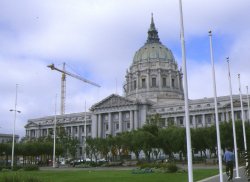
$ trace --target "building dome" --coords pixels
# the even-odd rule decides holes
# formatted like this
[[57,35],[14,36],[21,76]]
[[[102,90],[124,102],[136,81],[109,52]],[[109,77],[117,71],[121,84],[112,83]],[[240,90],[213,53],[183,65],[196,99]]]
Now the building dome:
[[133,59],[133,63],[145,62],[150,61],[158,60],[161,61],[165,61],[170,62],[170,61],[174,62],[174,57],[171,51],[159,42],[160,43],[147,43],[136,52]]
[[182,73],[179,69],[171,50],[169,49],[161,43],[159,38],[157,29],[155,27],[154,21],[152,15],[150,26],[148,32],[148,36],[145,44],[136,52],[134,56],[133,61],[125,76],[126,80],[124,86],[124,91],[127,98],[131,99],[135,99],[152,101],[156,103],[164,102],[174,100],[183,100],[184,94],[183,95],[182,78]]

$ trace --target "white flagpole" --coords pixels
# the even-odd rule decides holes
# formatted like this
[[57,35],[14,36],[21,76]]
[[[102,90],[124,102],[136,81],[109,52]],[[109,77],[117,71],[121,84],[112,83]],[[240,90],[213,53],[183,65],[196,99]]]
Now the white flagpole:
[[86,127],[87,123],[86,112],[86,99],[85,101],[85,118],[84,131],[85,135],[84,144],[84,156],[85,162],[87,157],[86,150],[86,145],[87,131]]
[[250,108],[249,97],[248,90],[248,86],[246,86],[247,91],[247,95],[248,107],[248,123],[250,123]]
[[217,142],[218,154],[219,166],[220,182],[223,182],[223,176],[222,161],[221,146],[220,131],[218,115],[217,100],[216,82],[215,74],[214,63],[213,53],[212,40],[212,31],[209,31],[210,45],[210,55],[212,68],[213,84],[214,100],[215,110],[216,124]]
[[233,131],[234,147],[235,157],[236,173],[236,178],[240,178],[239,175],[238,160],[237,142],[236,137],[235,123],[234,116],[234,111],[233,104],[232,93],[231,78],[230,72],[229,57],[227,57],[228,68],[228,72],[229,86],[230,95],[231,109],[231,113],[232,123]]
[[193,182],[193,175],[192,158],[191,139],[190,129],[189,112],[188,92],[188,90],[187,74],[186,63],[186,52],[185,48],[184,29],[183,19],[182,6],[182,0],[179,0],[180,16],[181,34],[182,55],[182,64],[183,72],[184,80],[183,78],[184,90],[185,109],[186,133],[187,150],[188,164],[188,176],[189,182]]
[[238,74],[239,88],[240,99],[241,107],[242,124],[243,132],[244,146],[245,152],[247,152],[247,145],[246,138],[245,123],[244,112],[243,105],[242,96],[241,89],[240,74]]
[[57,103],[56,105],[57,100],[57,96],[56,94],[55,101],[55,110],[54,125],[54,136],[53,151],[53,168],[57,167],[56,166],[56,158],[55,154],[56,148],[56,114],[57,110],[56,112]]

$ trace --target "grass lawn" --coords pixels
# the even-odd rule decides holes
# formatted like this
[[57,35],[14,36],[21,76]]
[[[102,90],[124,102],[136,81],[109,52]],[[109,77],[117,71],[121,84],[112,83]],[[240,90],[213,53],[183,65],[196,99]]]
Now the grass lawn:
[[[19,172],[0,172],[0,181],[3,181],[3,177],[7,175],[15,175],[28,176],[37,177],[41,179],[45,182],[162,182],[166,181],[171,182],[183,182],[188,181],[188,172],[176,173],[159,173],[137,174],[132,174],[130,170],[128,171],[86,171],[43,171],[27,172],[23,171]],[[194,170],[194,181],[200,180],[213,175],[218,174],[218,169],[201,169],[199,170]]]

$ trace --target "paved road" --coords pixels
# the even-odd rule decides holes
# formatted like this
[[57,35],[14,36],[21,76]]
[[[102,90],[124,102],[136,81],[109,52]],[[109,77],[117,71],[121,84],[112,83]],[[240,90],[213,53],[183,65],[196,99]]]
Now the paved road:
[[[236,176],[236,172],[234,169],[234,175],[233,182],[247,182],[247,179],[244,173],[245,171],[244,167],[240,167],[239,170],[239,177],[241,178],[235,178]],[[199,181],[200,182],[219,182],[219,175],[217,175],[212,177]],[[226,173],[223,173],[223,182],[226,182],[227,181],[227,177]]]

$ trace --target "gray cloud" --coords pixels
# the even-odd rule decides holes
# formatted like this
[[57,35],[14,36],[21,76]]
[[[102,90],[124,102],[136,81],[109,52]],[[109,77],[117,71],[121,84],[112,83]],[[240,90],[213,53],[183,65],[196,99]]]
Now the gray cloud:
[[[1,118],[0,119],[0,133],[12,133],[13,114],[8,110],[14,107],[15,89],[15,83],[20,84],[18,95],[18,107],[22,112],[17,119],[17,133],[24,135],[24,126],[28,119],[54,114],[55,94],[58,93],[58,104],[59,106],[60,82],[60,74],[50,70],[45,66],[53,62],[60,67],[64,61],[72,67],[70,71],[79,73],[84,77],[100,84],[103,87],[99,89],[69,77],[67,79],[67,89],[66,112],[79,112],[84,110],[84,103],[86,99],[88,108],[96,102],[117,91],[122,95],[122,86],[126,70],[130,66],[135,52],[145,43],[150,20],[151,12],[153,13],[162,43],[171,49],[175,50],[174,54],[181,67],[181,61],[179,31],[179,6],[178,1],[144,0],[120,0],[68,1],[64,0],[50,1],[36,1],[26,0],[22,1],[2,0],[0,4],[0,66],[1,70],[0,75],[0,96],[1,100],[0,107]],[[216,44],[215,55],[218,95],[228,95],[228,84],[225,57],[230,56],[232,73],[233,93],[238,94],[238,81],[236,75],[242,73],[242,85],[249,85],[249,53],[250,41],[249,37],[250,27],[248,22],[250,2],[246,0],[232,1],[223,0],[219,1],[212,0],[198,1],[183,1],[185,32],[187,46],[195,46],[198,51],[202,51],[196,38],[208,39],[207,32],[211,28],[214,33],[214,40]],[[187,58],[188,68],[189,94],[191,99],[212,96],[210,54],[194,58],[192,56]],[[225,51],[218,50],[221,47],[226,47]]]

